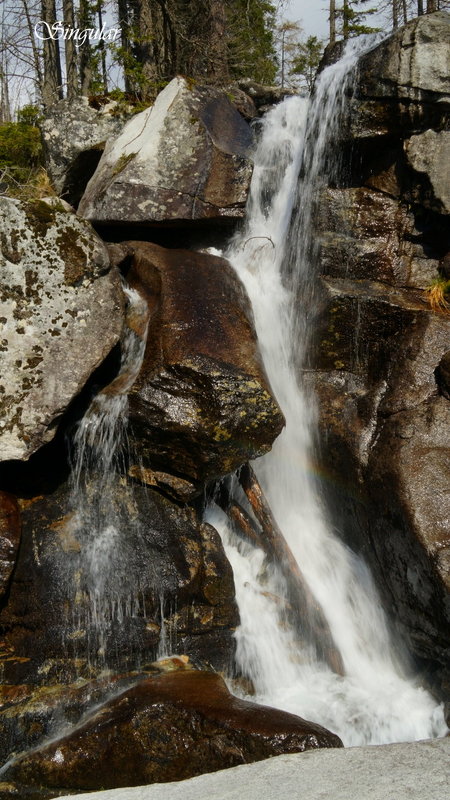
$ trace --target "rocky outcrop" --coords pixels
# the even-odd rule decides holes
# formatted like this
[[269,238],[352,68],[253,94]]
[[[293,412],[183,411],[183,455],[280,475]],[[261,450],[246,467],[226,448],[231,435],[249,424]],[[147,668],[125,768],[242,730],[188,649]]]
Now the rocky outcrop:
[[93,176],[108,139],[117,137],[131,113],[123,112],[115,101],[110,101],[102,105],[97,109],[89,105],[88,98],[80,97],[69,101],[62,100],[47,110],[44,118],[39,124],[41,131],[44,148],[46,168],[56,192],[73,205],[77,205],[89,180]]
[[[238,622],[232,571],[226,558],[217,532],[210,526],[200,522],[193,508],[181,508],[156,492],[139,485],[127,486],[117,482],[110,500],[115,528],[120,532],[103,573],[98,576],[98,594],[93,598],[89,583],[89,572],[83,559],[83,550],[87,547],[82,525],[73,509],[69,486],[63,485],[48,495],[20,501],[24,537],[9,589],[8,602],[0,613],[3,647],[0,657],[3,681],[8,684],[39,684],[67,683],[79,676],[94,678],[107,666],[117,673],[134,668],[138,654],[139,662],[154,661],[161,639],[170,650],[181,650],[193,657],[208,661],[217,669],[227,669],[233,652],[232,633]],[[96,615],[91,613],[95,599]]]
[[[279,103],[287,97],[295,95],[298,93],[295,89],[270,85],[262,85],[249,78],[238,80],[238,86],[241,92],[245,93],[253,104],[259,116],[261,116],[269,109],[273,106]],[[235,90],[233,86],[230,88],[232,95]],[[233,102],[237,101],[233,97]]]
[[417,17],[360,59],[359,70],[358,91],[352,102],[352,116],[349,122],[352,134],[356,138],[369,136],[377,138],[384,135],[403,136],[430,128],[437,131],[445,129],[448,110],[449,81],[450,69],[448,42],[449,18],[445,11]]
[[129,394],[130,422],[143,466],[172,473],[192,483],[200,491],[206,482],[231,472],[247,460],[267,452],[283,425],[283,417],[271,393],[258,352],[248,299],[234,272],[226,260],[208,254],[165,249],[149,243],[131,242],[111,249],[116,260],[132,256],[132,266],[127,275],[128,281],[145,295],[153,311],[143,367]]
[[317,370],[314,380],[318,395],[321,420],[323,463],[332,479],[326,489],[335,519],[371,563],[412,653],[427,667],[439,691],[446,691],[449,646],[450,533],[448,424],[450,420],[447,383],[450,316],[431,309],[425,289],[444,277],[450,244],[448,236],[448,136],[441,128],[450,103],[448,72],[445,68],[450,30],[450,15],[439,13],[416,19],[363,57],[360,72],[349,108],[346,136],[357,137],[341,144],[351,155],[350,171],[339,184],[324,190],[317,222],[322,278],[322,296],[315,356]]
[[95,223],[121,225],[135,223],[146,225],[154,223],[194,220],[238,218],[243,216],[252,170],[249,157],[252,144],[252,134],[248,125],[230,102],[224,92],[209,87],[193,86],[183,78],[175,78],[158,96],[154,104],[128,122],[119,136],[108,144],[79,206],[79,213]]
[[425,175],[431,185],[431,196],[435,202],[435,210],[445,214],[450,214],[450,166],[448,157],[450,150],[450,131],[436,131],[429,129],[423,133],[416,135],[405,141],[404,146],[408,162],[414,171]]
[[283,753],[301,752],[319,747],[340,747],[342,743],[337,736],[316,725],[290,714],[237,699],[229,693],[222,679],[217,674],[182,670],[177,672],[141,681],[102,706],[90,717],[66,736],[14,760],[3,776],[4,781],[49,788],[94,790],[101,788],[114,788],[187,778],[199,774],[254,761]]
[[3,197],[0,201],[1,248],[0,253],[0,324],[2,360],[0,395],[0,460],[26,458],[54,435],[58,420],[70,402],[79,392],[93,371],[103,360],[118,340],[122,324],[122,293],[118,273],[109,271],[109,260],[106,248],[87,222],[68,212],[63,204],[42,201],[24,202]]

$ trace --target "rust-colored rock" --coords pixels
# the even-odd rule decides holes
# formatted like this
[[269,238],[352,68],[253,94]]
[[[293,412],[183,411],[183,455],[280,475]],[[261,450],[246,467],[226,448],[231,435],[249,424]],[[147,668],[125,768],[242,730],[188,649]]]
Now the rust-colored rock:
[[138,442],[138,450],[144,465],[160,471],[171,472],[202,487],[205,482],[231,472],[247,460],[267,452],[283,425],[282,415],[271,393],[260,358],[251,318],[251,311],[245,291],[227,261],[208,254],[177,250],[168,250],[149,243],[130,242],[111,250],[118,261],[127,253],[132,255],[133,263],[126,280],[145,295],[154,310],[151,320],[147,347],[142,370],[131,390],[129,398],[131,427]]
[[192,776],[262,759],[278,754],[298,752],[319,747],[341,747],[340,739],[322,727],[285,712],[239,700],[230,694],[221,678],[217,674],[182,670],[140,682],[105,704],[80,726],[64,737],[15,760],[3,777],[19,784],[73,790],[95,790],[185,779]]
[[20,514],[16,498],[12,495],[6,492],[0,491],[0,599],[6,590],[15,564],[20,540],[21,527],[20,522]]

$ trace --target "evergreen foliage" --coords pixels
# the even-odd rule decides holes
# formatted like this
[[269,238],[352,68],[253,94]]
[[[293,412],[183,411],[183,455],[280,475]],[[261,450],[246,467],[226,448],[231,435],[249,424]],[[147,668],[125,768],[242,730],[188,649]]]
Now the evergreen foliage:
[[309,36],[305,42],[300,42],[297,46],[296,53],[292,61],[290,72],[291,75],[298,75],[310,93],[312,90],[314,81],[323,51],[323,42],[315,36]]
[[40,132],[36,125],[39,115],[39,110],[34,106],[27,105],[18,112],[18,122],[10,122],[0,125],[0,173],[2,173],[2,179],[8,181],[8,179],[19,182],[25,182],[33,171],[39,167],[42,157],[42,145]]
[[275,46],[276,9],[274,4],[265,0],[234,0],[227,5],[229,28],[229,54],[230,72],[232,77],[248,77],[262,83],[274,83],[278,67]]
[[377,13],[378,9],[374,6],[367,8],[367,4],[373,0],[344,0],[342,8],[337,12],[342,20],[342,34],[344,39],[355,36],[377,32],[380,28],[372,27],[366,23],[366,18],[373,14]]

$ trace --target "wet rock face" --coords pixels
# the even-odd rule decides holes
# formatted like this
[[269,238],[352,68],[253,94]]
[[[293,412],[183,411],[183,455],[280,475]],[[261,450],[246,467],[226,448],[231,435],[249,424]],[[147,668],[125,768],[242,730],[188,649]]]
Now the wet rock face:
[[347,133],[354,138],[341,144],[350,155],[350,168],[340,183],[324,190],[316,224],[323,287],[314,356],[317,370],[313,379],[318,394],[323,446],[322,458],[331,481],[327,490],[333,515],[355,545],[370,557],[386,599],[413,654],[427,667],[439,691],[448,691],[449,605],[450,576],[448,555],[450,544],[448,487],[450,483],[448,360],[450,316],[432,311],[425,290],[435,281],[445,277],[450,243],[448,232],[448,134],[441,129],[450,101],[448,74],[445,68],[450,32],[450,15],[439,13],[416,19],[361,59],[359,79],[349,107]]
[[99,162],[107,140],[118,135],[130,115],[119,113],[115,101],[97,109],[91,108],[86,97],[80,97],[70,101],[63,100],[51,107],[46,113],[45,118],[40,124],[45,153],[46,167],[56,192],[73,205],[77,205],[89,179],[93,174]]
[[212,88],[191,87],[184,78],[175,78],[158,96],[154,105],[129,121],[116,139],[109,142],[94,175],[88,185],[79,207],[79,213],[96,223],[123,224],[137,223],[145,225],[156,222],[229,218],[243,217],[252,169],[249,158],[252,142],[251,129],[223,92]]
[[21,528],[20,523],[20,514],[17,502],[15,497],[5,492],[0,491],[0,599],[6,591],[14,566],[19,545]]
[[154,659],[159,645],[173,651],[180,650],[200,659],[206,659],[218,669],[228,669],[234,649],[232,634],[239,620],[235,601],[232,571],[223,551],[219,535],[211,526],[201,523],[191,507],[181,508],[156,492],[141,486],[127,486],[122,483],[115,487],[114,496],[107,501],[113,507],[115,527],[120,533],[96,583],[97,591],[94,598],[90,586],[91,574],[82,552],[87,545],[76,512],[72,507],[67,485],[47,496],[21,501],[24,536],[13,577],[10,583],[8,602],[0,612],[0,629],[2,636],[0,663],[3,682],[9,684],[33,683],[40,685],[69,682],[78,676],[95,677],[106,668],[116,673]]
[[90,790],[131,786],[182,779],[284,753],[299,752],[319,747],[342,747],[338,737],[319,726],[287,713],[240,700],[230,695],[222,679],[217,674],[192,671],[180,671],[140,682],[104,705],[80,727],[52,744],[18,758],[7,771],[4,780],[49,788]]
[[164,249],[155,245],[133,242],[112,250],[119,259],[127,250],[132,253],[133,265],[127,276],[131,284],[144,293],[153,310],[143,368],[129,395],[130,422],[137,449],[144,465],[173,473],[201,488],[207,482],[232,471],[249,459],[267,452],[283,424],[282,415],[272,395],[261,363],[251,319],[251,310],[244,290],[226,260],[207,254]]
[[122,293],[118,273],[109,271],[109,259],[106,249],[89,224],[67,211],[62,204],[40,201],[23,203],[9,198],[0,198],[0,344],[2,360],[2,373],[0,383],[0,460],[25,459],[54,434],[56,421],[118,340],[122,324]]

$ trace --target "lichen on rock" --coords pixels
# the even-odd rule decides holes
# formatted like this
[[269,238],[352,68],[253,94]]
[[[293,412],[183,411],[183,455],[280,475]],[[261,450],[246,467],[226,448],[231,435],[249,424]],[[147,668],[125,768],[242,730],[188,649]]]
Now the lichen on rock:
[[120,280],[116,272],[109,272],[109,258],[105,247],[88,222],[80,219],[66,209],[65,205],[43,200],[24,202],[3,197],[0,201],[0,339],[2,351],[2,370],[0,390],[0,460],[26,458],[54,435],[55,422],[118,340],[122,324],[122,297]]

